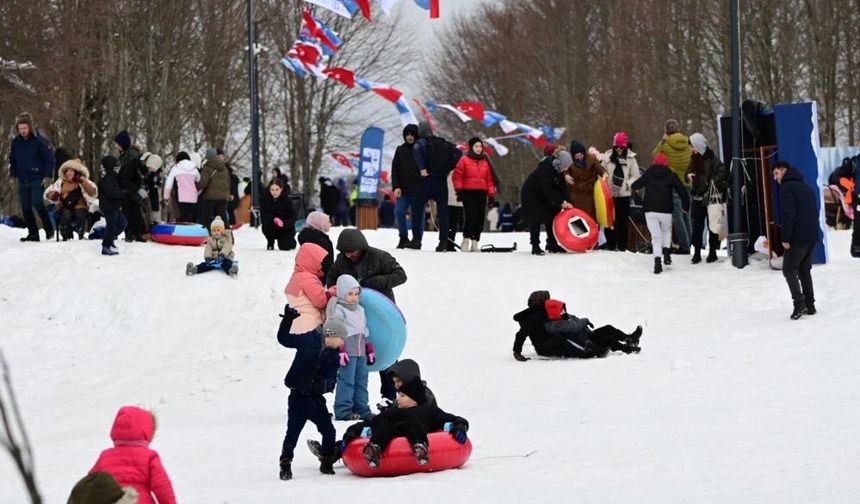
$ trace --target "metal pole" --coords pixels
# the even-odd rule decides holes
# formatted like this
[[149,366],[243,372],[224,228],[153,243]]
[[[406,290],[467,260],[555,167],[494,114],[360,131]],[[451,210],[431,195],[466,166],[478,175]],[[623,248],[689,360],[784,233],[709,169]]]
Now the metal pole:
[[248,47],[248,62],[251,132],[251,149],[252,171],[251,193],[252,199],[252,224],[259,227],[259,217],[260,197],[259,190],[261,177],[259,155],[259,129],[257,75],[257,57],[256,38],[253,8],[253,0],[247,0]]
[[732,232],[729,236],[729,246],[733,265],[737,268],[744,268],[748,263],[747,249],[748,239],[748,233],[742,230],[742,187],[741,142],[742,120],[740,106],[740,59],[739,0],[729,0],[731,7],[731,101],[732,127],[732,158],[731,162],[732,184]]

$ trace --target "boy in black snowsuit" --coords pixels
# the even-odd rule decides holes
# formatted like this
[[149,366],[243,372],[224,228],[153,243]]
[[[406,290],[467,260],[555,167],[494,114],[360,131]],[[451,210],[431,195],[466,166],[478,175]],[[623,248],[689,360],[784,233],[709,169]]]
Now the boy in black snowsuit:
[[292,478],[291,463],[300,432],[308,420],[314,423],[322,436],[320,472],[324,474],[335,474],[332,467],[336,433],[323,394],[333,392],[337,379],[337,371],[339,367],[338,349],[347,335],[347,328],[342,318],[330,317],[323,326],[312,331],[298,334],[289,332],[293,321],[300,313],[287,304],[277,336],[278,342],[283,346],[296,349],[296,354],[284,380],[285,385],[290,389],[287,416],[287,429],[282,448],[280,459],[280,480],[288,480]]
[[[401,385],[398,392],[397,407],[387,409],[369,421],[372,434],[368,443],[363,450],[363,455],[370,468],[378,468],[381,454],[395,437],[405,436],[411,445],[413,453],[421,466],[429,462],[427,433],[442,430],[447,422],[454,424],[450,432],[458,443],[465,444],[469,425],[465,419],[445,412],[427,401],[426,389],[421,379],[414,379]],[[345,436],[344,446],[351,440]]]
[[576,317],[568,314],[564,302],[550,299],[549,291],[536,291],[529,296],[527,309],[514,315],[514,319],[521,326],[515,337],[513,353],[515,359],[522,362],[530,360],[522,355],[522,348],[526,338],[530,339],[539,356],[584,358],[603,357],[611,351],[621,351],[625,353],[638,353],[642,327],[638,325],[634,333],[628,334],[610,325],[595,329],[589,319]]
[[121,205],[127,195],[127,191],[121,188],[118,180],[119,162],[114,156],[106,156],[101,159],[101,176],[98,184],[99,204],[100,211],[106,219],[106,223],[102,243],[102,255],[112,256],[118,254],[115,244],[115,238],[125,229],[127,222],[121,210]]

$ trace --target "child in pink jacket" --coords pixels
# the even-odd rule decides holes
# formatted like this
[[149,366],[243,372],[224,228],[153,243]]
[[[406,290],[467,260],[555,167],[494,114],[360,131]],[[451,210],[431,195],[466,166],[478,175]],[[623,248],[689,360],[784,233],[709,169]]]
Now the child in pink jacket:
[[299,312],[300,316],[292,322],[292,333],[302,333],[312,331],[324,323],[324,311],[331,296],[326,290],[321,280],[322,272],[322,263],[328,253],[325,249],[313,243],[303,243],[296,254],[294,272],[284,290],[289,304]]
[[110,434],[115,446],[102,452],[89,474],[101,471],[111,474],[121,486],[134,488],[139,493],[138,504],[176,504],[176,500],[171,482],[162,464],[158,453],[148,448],[156,428],[155,418],[151,412],[134,406],[124,406],[117,412]]

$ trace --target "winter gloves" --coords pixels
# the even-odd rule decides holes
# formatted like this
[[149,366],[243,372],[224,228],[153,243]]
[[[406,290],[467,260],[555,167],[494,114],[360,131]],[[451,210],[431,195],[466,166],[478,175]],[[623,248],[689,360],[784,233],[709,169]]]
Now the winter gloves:
[[339,362],[341,367],[346,366],[349,362],[350,361],[349,356],[346,351],[345,349],[345,345],[341,345],[339,348]]
[[296,309],[292,307],[287,303],[284,308],[284,313],[280,316],[286,321],[291,322],[300,316],[300,313]]
[[594,326],[592,322],[587,318],[584,319],[586,327],[591,328],[589,329],[594,329]]
[[284,223],[283,220],[278,217],[275,217],[273,220],[274,224],[279,228],[283,228],[284,227]]
[[462,194],[460,191],[456,191],[455,193],[456,201],[458,202],[462,202]]
[[375,363],[376,359],[375,353],[374,351],[374,347],[372,343],[368,342],[365,346],[366,353],[367,359],[367,363],[370,367]]
[[460,444],[465,444],[467,437],[467,432],[468,428],[467,425],[460,422],[456,422],[450,432],[450,433],[455,440]]
[[514,352],[513,355],[516,360],[521,362],[525,362],[531,359],[526,357],[525,357],[519,352]]

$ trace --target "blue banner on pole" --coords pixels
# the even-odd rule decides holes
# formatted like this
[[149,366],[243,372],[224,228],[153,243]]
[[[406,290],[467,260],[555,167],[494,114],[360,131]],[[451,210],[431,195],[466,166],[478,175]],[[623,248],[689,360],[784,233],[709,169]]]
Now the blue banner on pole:
[[382,170],[382,162],[384,139],[384,131],[380,128],[372,126],[366,129],[361,138],[359,171],[358,180],[358,199],[363,200],[370,200],[377,201],[378,197],[379,182]]

